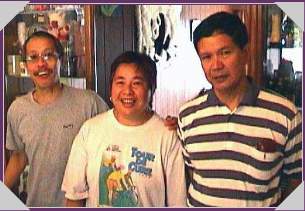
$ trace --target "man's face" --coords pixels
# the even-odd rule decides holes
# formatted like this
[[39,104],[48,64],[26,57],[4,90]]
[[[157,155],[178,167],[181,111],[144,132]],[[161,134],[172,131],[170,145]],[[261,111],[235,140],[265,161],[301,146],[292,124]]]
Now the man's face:
[[209,37],[205,37],[199,40],[197,44],[197,48],[201,63],[207,79],[212,85],[215,92],[228,93],[237,89],[238,89],[242,82],[245,78],[245,66],[247,58],[247,52],[244,48],[243,50],[238,47],[228,35],[222,33],[220,34],[215,34]]
[[50,39],[42,37],[34,37],[27,43],[26,50],[26,65],[28,72],[36,87],[42,89],[53,87],[57,83],[59,78],[58,73],[60,67],[60,63],[57,55],[55,49],[54,43]]

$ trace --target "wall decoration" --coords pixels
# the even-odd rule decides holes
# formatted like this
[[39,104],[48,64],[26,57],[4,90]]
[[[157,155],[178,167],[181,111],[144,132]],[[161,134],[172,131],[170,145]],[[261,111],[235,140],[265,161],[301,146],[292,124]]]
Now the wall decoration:
[[116,16],[121,16],[122,14],[122,6],[118,5],[101,5],[100,7],[100,11],[102,15],[107,17]]
[[151,57],[155,62],[167,62],[173,57],[175,57],[175,53],[177,46],[173,40],[176,30],[178,23],[180,20],[180,14],[182,10],[182,5],[139,5],[136,9],[137,20],[138,30],[138,48],[139,52],[145,53]]

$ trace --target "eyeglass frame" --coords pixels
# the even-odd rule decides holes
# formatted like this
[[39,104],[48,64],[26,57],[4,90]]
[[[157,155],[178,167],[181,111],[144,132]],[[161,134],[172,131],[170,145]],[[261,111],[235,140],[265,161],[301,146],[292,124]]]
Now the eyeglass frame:
[[[24,59],[25,62],[36,63],[38,62],[40,58],[45,62],[51,61],[49,60],[52,59],[57,59],[59,58],[59,54],[56,52],[46,52],[46,53],[34,55],[26,55]],[[29,58],[32,57],[35,56],[38,58]]]

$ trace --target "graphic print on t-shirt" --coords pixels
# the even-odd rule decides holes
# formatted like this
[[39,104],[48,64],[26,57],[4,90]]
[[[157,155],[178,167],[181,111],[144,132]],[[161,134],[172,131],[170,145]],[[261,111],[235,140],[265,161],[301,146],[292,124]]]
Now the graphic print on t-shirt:
[[136,207],[138,204],[138,199],[135,186],[134,186],[131,175],[132,171],[126,168],[126,167],[123,163],[123,154],[118,145],[109,145],[102,155],[102,159],[99,176],[99,202],[100,206],[126,207]]
[[128,164],[128,169],[132,171],[132,172],[136,172],[138,173],[149,177],[152,176],[152,169],[148,167],[147,168],[148,161],[154,162],[155,156],[154,154],[147,152],[139,150],[137,147],[132,147],[132,151],[131,156],[134,160]]
[[130,151],[122,151],[118,145],[110,145],[102,152],[102,160],[100,168],[99,177],[99,206],[126,207],[134,207],[139,206],[138,195],[136,187],[132,178],[132,175],[136,174],[145,178],[148,179],[152,176],[152,168],[149,167],[151,162],[155,162],[155,155],[151,153],[141,150],[136,147],[126,148]]

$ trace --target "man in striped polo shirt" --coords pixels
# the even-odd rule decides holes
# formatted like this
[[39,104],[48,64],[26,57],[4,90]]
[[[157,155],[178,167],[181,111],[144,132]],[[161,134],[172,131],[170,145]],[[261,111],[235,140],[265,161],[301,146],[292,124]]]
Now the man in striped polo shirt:
[[246,76],[245,67],[248,57],[247,47],[248,37],[246,28],[238,16],[223,12],[219,12],[202,21],[194,32],[194,45],[199,56],[206,77],[213,87],[181,107],[178,121],[179,127],[178,131],[183,147],[183,151],[187,168],[189,173],[188,206],[251,207],[259,207],[276,206],[292,191],[300,184],[302,176],[302,138],[301,115],[293,104],[285,98],[263,91]]

